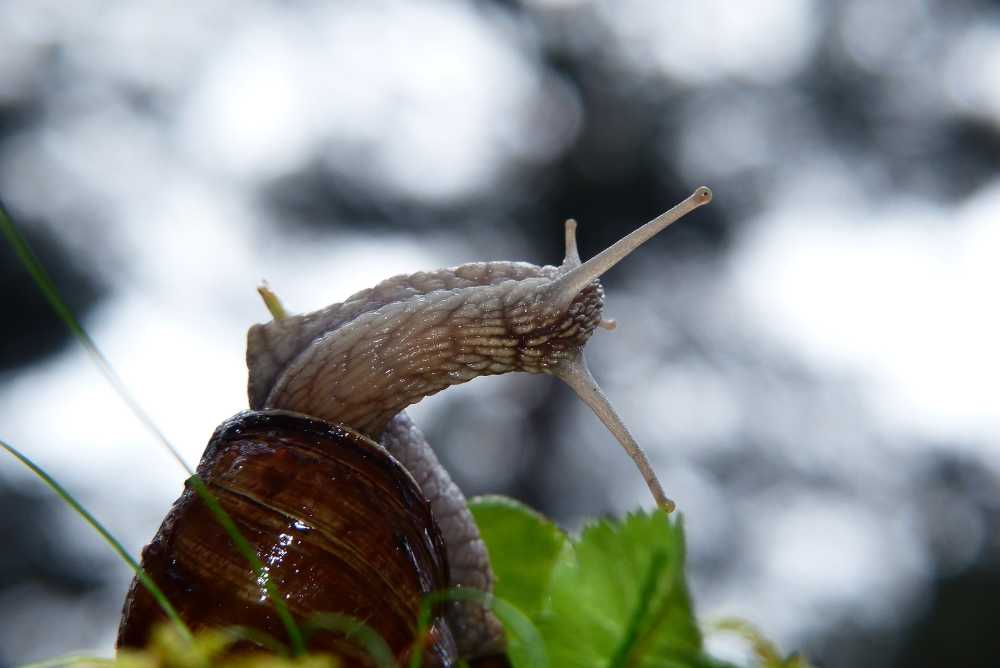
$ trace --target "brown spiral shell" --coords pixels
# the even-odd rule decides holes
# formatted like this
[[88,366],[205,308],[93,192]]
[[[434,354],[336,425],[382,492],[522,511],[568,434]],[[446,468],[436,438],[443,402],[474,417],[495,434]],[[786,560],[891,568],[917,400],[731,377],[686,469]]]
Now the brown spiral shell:
[[[406,660],[415,636],[420,603],[425,594],[448,587],[448,568],[443,540],[429,506],[410,474],[378,444],[350,429],[287,411],[247,411],[228,419],[213,434],[197,472],[254,548],[297,621],[301,624],[317,613],[336,612],[365,622],[384,638],[398,659]],[[151,543],[143,550],[142,565],[193,630],[239,625],[263,631],[281,640],[286,634],[263,586],[218,522],[193,490],[187,489],[174,504]],[[164,616],[138,580],[133,581],[125,603],[117,647],[141,647]],[[321,632],[309,637],[309,650],[336,653],[346,665],[368,665],[367,655],[354,643],[335,633]],[[441,615],[435,614],[425,665],[451,666],[457,659],[452,634]]]

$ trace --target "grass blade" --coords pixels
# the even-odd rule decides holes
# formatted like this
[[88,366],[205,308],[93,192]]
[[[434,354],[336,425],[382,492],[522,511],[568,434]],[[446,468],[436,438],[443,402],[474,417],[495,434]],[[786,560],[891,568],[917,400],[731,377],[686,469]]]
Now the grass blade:
[[[65,302],[45,268],[14,224],[4,204],[0,200],[0,230],[50,305],[72,334],[83,347],[104,377],[133,413],[191,476],[188,481],[213,513],[260,578],[264,578],[266,589],[279,617],[287,629],[294,653],[299,655],[305,652],[302,637],[276,587],[269,579],[263,565],[249,544],[209,490],[188,465],[151,418],[136,401],[104,355]],[[170,617],[181,623],[180,618],[166,599],[140,567],[100,525],[54,481],[17,451],[4,444],[7,449],[38,474],[68,503],[89,521],[130,565]],[[184,626],[185,638],[190,639],[190,633]]]
[[61,296],[50,276],[25,239],[14,224],[4,204],[0,200],[0,230],[31,277],[51,307],[92,359],[100,372],[131,411],[147,429],[190,475],[193,471],[148,414],[142,408],[128,390],[107,359],[83,327]]
[[506,629],[512,633],[521,643],[526,655],[526,664],[536,668],[548,668],[549,662],[544,647],[542,636],[532,621],[514,605],[489,593],[467,588],[453,588],[428,594],[422,601],[419,612],[417,633],[410,661],[409,668],[421,668],[424,650],[428,634],[432,609],[442,603],[452,601],[474,601],[493,611]]
[[336,613],[320,613],[310,618],[304,629],[307,634],[315,630],[325,630],[343,633],[346,638],[355,642],[365,649],[378,668],[399,668],[390,648],[382,636],[362,621],[353,617]]
[[114,536],[95,518],[63,487],[30,459],[12,446],[0,439],[0,446],[16,458],[34,473],[66,503],[78,513],[133,570],[140,581],[153,597],[167,616],[174,624],[178,631],[186,640],[191,641],[191,632],[161,590]]
[[209,490],[199,476],[193,475],[186,482],[200,497],[232,540],[237,549],[253,568],[258,582],[263,584],[274,607],[288,634],[294,656],[302,656],[306,651],[303,637],[282,597],[264,565],[250,543],[242,534],[229,514],[222,508],[217,499]]
[[289,652],[287,647],[268,633],[251,627],[235,625],[222,628],[220,632],[233,641],[245,641],[250,642],[266,649],[276,656],[287,657]]

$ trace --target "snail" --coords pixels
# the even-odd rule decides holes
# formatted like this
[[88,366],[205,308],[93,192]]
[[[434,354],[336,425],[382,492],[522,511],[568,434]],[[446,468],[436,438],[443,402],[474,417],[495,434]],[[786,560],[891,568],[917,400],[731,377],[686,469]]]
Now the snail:
[[[446,388],[482,376],[518,371],[549,374],[562,380],[594,411],[637,465],[658,506],[669,513],[674,508],[645,456],[587,369],[583,348],[597,327],[613,328],[613,322],[602,319],[603,289],[597,278],[651,237],[712,198],[710,189],[701,186],[682,202],[584,263],[578,258],[575,221],[565,222],[565,258],[558,267],[506,261],[472,263],[439,270],[392,277],[341,302],[308,314],[288,315],[270,289],[260,288],[274,319],[249,328],[247,339],[249,409],[222,423],[210,440],[197,471],[256,549],[295,617],[303,618],[323,610],[352,615],[377,630],[400,658],[411,650],[420,598],[434,590],[459,586],[491,593],[494,581],[487,552],[464,498],[404,408]],[[160,584],[192,628],[240,624],[280,634],[280,627],[259,583],[190,489],[184,491],[143,553],[143,567]],[[489,610],[474,602],[452,602],[434,617],[427,657],[438,665],[503,654],[505,641],[501,625]],[[159,613],[135,580],[125,601],[118,642],[123,647],[142,645]],[[355,657],[340,637],[312,644]]]

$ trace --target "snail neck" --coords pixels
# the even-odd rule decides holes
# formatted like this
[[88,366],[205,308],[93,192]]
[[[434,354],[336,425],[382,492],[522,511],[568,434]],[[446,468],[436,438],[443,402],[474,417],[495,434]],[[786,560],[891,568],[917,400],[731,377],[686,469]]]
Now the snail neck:
[[392,416],[425,397],[477,377],[511,372],[550,373],[578,355],[600,321],[604,290],[596,280],[565,305],[555,304],[548,294],[556,268],[539,268],[539,275],[490,285],[434,292],[396,301],[365,313],[316,338],[290,364],[270,392],[262,407],[287,409],[347,425],[377,439]]

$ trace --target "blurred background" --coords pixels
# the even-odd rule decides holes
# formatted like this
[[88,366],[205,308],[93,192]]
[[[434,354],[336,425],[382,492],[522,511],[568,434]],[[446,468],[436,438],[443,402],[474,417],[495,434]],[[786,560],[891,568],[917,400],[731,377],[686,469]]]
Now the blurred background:
[[[268,317],[254,290],[264,277],[293,310],[315,310],[395,274],[480,260],[516,259],[556,264],[562,259],[562,220],[575,216],[584,259],[706,183],[716,201],[662,234],[606,276],[607,309],[620,328],[596,334],[589,348],[592,370],[639,439],[685,518],[694,595],[700,616],[740,615],[823,666],[996,666],[1000,661],[1000,352],[1000,2],[859,0],[410,2],[143,2],[8,0],[0,7],[0,193],[64,294],[137,398],[192,464],[217,424],[245,406],[244,331]],[[184,473],[127,412],[50,310],[9,248],[0,248],[0,435],[39,461],[138,554],[181,489]],[[641,478],[608,433],[568,389],[549,378],[523,375],[480,380],[434,396],[410,410],[465,492],[514,495],[574,530],[586,519],[653,505]],[[0,471],[0,667],[81,649],[110,654],[129,572],[81,521],[11,459],[4,458]],[[733,645],[711,639],[721,656],[739,656]]]

